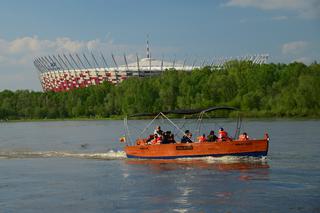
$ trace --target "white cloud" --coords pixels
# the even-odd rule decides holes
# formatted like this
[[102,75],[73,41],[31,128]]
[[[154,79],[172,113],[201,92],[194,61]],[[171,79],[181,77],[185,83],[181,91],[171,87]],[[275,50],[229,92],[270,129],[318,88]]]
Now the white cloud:
[[[38,81],[35,67],[33,65],[33,61],[36,57],[50,55],[65,53],[87,53],[94,52],[92,53],[103,52],[109,64],[112,64],[111,54],[113,52],[119,65],[124,63],[124,59],[123,54],[126,53],[128,62],[136,61],[136,53],[138,53],[140,58],[145,57],[145,45],[138,45],[118,44],[115,42],[108,36],[103,40],[97,39],[86,41],[80,40],[76,40],[66,37],[59,37],[53,40],[41,39],[36,36],[30,37],[26,36],[12,40],[7,40],[0,37],[0,90],[6,88],[11,89],[28,88],[40,90],[40,84]],[[177,51],[177,49],[170,47],[161,47],[153,46],[151,50],[160,54],[172,53]]]
[[286,43],[282,45],[282,53],[285,54],[299,54],[303,52],[307,47],[308,46],[308,42],[304,41],[296,41],[292,42]]
[[224,4],[226,6],[243,7],[243,8],[248,7],[253,7],[264,10],[287,10],[296,12],[300,17],[307,18],[313,18],[320,17],[320,1],[318,0],[228,0],[228,2]]
[[308,57],[302,57],[298,58],[292,61],[295,62],[300,62],[306,64],[310,64],[314,61],[310,58]]

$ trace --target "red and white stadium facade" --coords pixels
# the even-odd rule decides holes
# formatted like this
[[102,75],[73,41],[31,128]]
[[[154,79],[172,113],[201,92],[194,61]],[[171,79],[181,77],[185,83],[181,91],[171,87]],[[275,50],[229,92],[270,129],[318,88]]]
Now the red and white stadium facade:
[[39,57],[34,60],[34,64],[38,71],[41,85],[45,92],[49,91],[58,92],[66,91],[100,84],[106,81],[115,84],[117,84],[130,77],[143,77],[156,75],[160,75],[163,71],[171,69],[190,71],[195,68],[199,68],[205,66],[210,66],[221,67],[226,61],[235,59],[240,60],[248,60],[259,64],[266,63],[268,56],[267,54],[233,58],[216,58],[210,63],[208,63],[204,60],[200,65],[196,66],[196,61],[193,61],[192,66],[186,64],[186,60],[180,63],[178,63],[174,60],[170,62],[162,60],[158,60],[151,58],[148,50],[146,58],[139,59],[138,54],[136,57],[136,61],[131,63],[127,63],[126,55],[123,56],[124,60],[124,65],[118,65],[113,54],[111,55],[114,66],[112,67],[108,66],[107,62],[103,54],[96,56],[91,53],[90,57],[84,54],[80,55],[76,54],[65,54]]

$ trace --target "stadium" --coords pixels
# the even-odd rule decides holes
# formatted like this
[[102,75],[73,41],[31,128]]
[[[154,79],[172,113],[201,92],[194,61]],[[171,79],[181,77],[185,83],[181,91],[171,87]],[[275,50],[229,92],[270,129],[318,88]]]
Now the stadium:
[[177,62],[175,59],[171,61],[164,61],[163,56],[161,60],[152,58],[149,49],[149,43],[147,40],[146,57],[140,59],[137,53],[134,62],[129,63],[125,54],[123,56],[122,64],[119,65],[117,60],[113,53],[111,56],[111,60],[114,66],[110,66],[105,57],[102,53],[94,55],[93,53],[89,54],[61,54],[48,56],[44,56],[35,58],[34,63],[39,75],[39,78],[43,91],[48,92],[48,91],[59,92],[71,90],[100,84],[106,81],[114,84],[118,84],[130,77],[145,77],[159,75],[166,70],[175,69],[177,70],[190,71],[196,68],[200,68],[205,66],[222,67],[224,63],[230,60],[247,60],[259,64],[266,63],[269,54],[264,54],[232,58],[215,58],[210,61],[204,60],[197,64],[197,60],[191,60],[193,65],[188,65],[186,59],[182,62]]

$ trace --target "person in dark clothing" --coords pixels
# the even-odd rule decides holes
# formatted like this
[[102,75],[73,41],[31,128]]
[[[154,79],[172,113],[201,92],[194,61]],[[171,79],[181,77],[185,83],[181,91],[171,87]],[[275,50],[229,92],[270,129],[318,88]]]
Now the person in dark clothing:
[[181,143],[192,143],[191,136],[192,138],[192,135],[189,130],[186,130],[185,133],[181,139]]
[[169,144],[170,142],[169,141],[170,133],[171,132],[167,131],[163,133],[163,137],[162,144]]
[[209,135],[207,137],[207,141],[210,142],[215,142],[218,138],[214,133],[214,131],[210,131]]

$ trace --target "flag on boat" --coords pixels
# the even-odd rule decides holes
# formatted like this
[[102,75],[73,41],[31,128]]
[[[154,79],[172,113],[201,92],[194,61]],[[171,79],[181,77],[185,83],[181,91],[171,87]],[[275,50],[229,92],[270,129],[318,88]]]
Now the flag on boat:
[[126,138],[124,136],[120,138],[120,142],[122,143],[126,142]]

